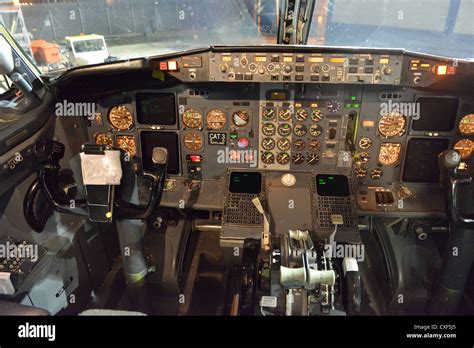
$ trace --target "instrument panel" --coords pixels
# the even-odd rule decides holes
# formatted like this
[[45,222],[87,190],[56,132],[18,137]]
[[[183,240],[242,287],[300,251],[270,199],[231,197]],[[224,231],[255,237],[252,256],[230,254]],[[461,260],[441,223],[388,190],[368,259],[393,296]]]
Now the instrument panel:
[[[98,100],[96,118],[89,123],[89,138],[94,142],[121,149],[146,171],[151,165],[151,149],[156,146],[167,147],[170,155],[169,174],[171,180],[223,182],[229,169],[344,175],[353,179],[358,209],[363,212],[422,211],[421,201],[427,194],[438,195],[438,184],[437,155],[446,149],[453,148],[458,151],[463,161],[469,164],[474,157],[474,102],[472,96],[465,92],[448,94],[425,89],[425,85],[439,81],[433,69],[446,62],[425,58],[417,60],[433,68],[427,70],[414,63],[415,59],[400,52],[336,52],[328,53],[300,52],[225,49],[171,57],[175,71],[167,69],[162,61],[150,61],[150,68],[163,70],[175,82],[163,88],[149,88],[125,92]],[[443,211],[442,205],[434,203],[430,210]]]

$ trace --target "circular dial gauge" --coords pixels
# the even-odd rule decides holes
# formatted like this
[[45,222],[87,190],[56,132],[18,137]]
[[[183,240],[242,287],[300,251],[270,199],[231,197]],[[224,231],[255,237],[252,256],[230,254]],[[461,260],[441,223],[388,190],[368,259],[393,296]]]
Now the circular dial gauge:
[[296,110],[295,119],[301,122],[305,121],[308,117],[308,111],[305,109],[301,108],[297,108]]
[[366,150],[364,149],[369,149],[372,145],[373,143],[371,139],[369,138],[361,138],[359,142],[359,146],[360,148]]
[[294,131],[293,129],[295,135],[301,137],[305,136],[307,133],[307,127],[305,125],[299,124],[294,127]]
[[321,135],[323,131],[321,126],[317,125],[312,125],[310,128],[310,135],[314,137],[317,137]]
[[95,140],[96,145],[104,145],[109,147],[113,147],[113,139],[111,135],[109,134],[101,133],[96,135]]
[[290,161],[290,155],[288,153],[282,152],[277,155],[277,162],[281,165],[285,165],[289,163]]
[[459,130],[461,134],[466,135],[474,135],[474,114],[468,114],[462,118],[459,124]]
[[323,112],[321,110],[314,108],[313,108],[311,112],[311,119],[315,122],[320,122],[323,117]]
[[370,177],[375,180],[380,179],[383,175],[383,171],[381,169],[377,168],[376,168],[370,171]]
[[275,157],[273,153],[269,152],[266,152],[262,154],[261,158],[263,163],[269,165],[274,163],[275,161]]
[[470,158],[474,152],[474,141],[473,141],[469,139],[462,139],[457,142],[454,146],[454,150],[456,150],[460,155],[463,160]]
[[380,146],[378,160],[380,164],[387,166],[393,166],[397,164],[398,164],[399,159],[401,150],[401,144],[399,143],[382,143]]
[[239,110],[235,112],[234,112],[232,116],[232,121],[235,126],[239,127],[243,127],[247,125],[249,123],[250,117],[247,111],[245,110]]
[[378,129],[381,135],[386,138],[395,137],[403,135],[405,131],[406,121],[405,117],[401,114],[397,113],[392,113],[385,115],[381,116],[378,125]]
[[195,109],[187,109],[183,112],[182,119],[183,123],[186,127],[194,129],[195,128],[201,127],[202,121],[202,116],[201,112]]
[[311,140],[310,140],[308,144],[309,144],[309,146],[310,150],[315,151],[319,151],[321,146],[320,142],[317,140],[313,140],[315,139]]
[[280,108],[279,113],[279,119],[283,121],[287,121],[291,119],[293,115],[292,110],[289,108]]
[[263,115],[264,119],[269,120],[273,120],[276,116],[276,112],[274,108],[270,107],[265,107],[263,110]]
[[305,142],[303,140],[299,139],[293,142],[293,149],[297,151],[302,151],[305,147]]
[[187,133],[184,139],[184,144],[187,149],[193,151],[197,151],[201,149],[203,145],[203,140],[202,136],[198,133],[194,132],[189,132],[191,133]]
[[359,154],[359,161],[361,164],[365,164],[366,163],[370,160],[370,156],[369,153],[365,152],[363,152]]
[[110,124],[117,130],[123,131],[130,130],[133,126],[133,118],[132,114],[125,105],[119,105],[111,108],[108,116]]
[[282,151],[287,151],[289,150],[291,145],[289,140],[285,138],[278,140],[277,145],[278,149]]
[[332,113],[334,113],[340,111],[342,107],[341,103],[337,100],[329,100],[326,105],[327,110]]
[[207,127],[213,130],[219,130],[225,127],[226,123],[226,114],[224,111],[217,109],[213,109],[208,112],[206,118],[206,123]]
[[293,163],[299,165],[304,163],[305,161],[305,156],[303,154],[299,153],[295,153],[292,157],[292,159]]
[[320,159],[319,154],[311,153],[307,155],[307,161],[309,165],[314,165],[318,164]]
[[285,123],[278,126],[278,134],[281,136],[289,136],[291,134],[292,130],[291,125],[287,123]]
[[267,123],[263,125],[262,129],[262,133],[266,136],[273,136],[276,132],[276,128],[274,124],[270,123]]
[[271,138],[266,138],[262,140],[262,145],[263,149],[267,150],[271,150],[275,148],[275,140]]
[[117,147],[121,149],[127,153],[133,158],[136,154],[137,150],[136,145],[136,141],[134,136],[117,136]]
[[367,169],[360,167],[362,168],[359,168],[355,170],[355,174],[356,178],[365,178],[367,175]]

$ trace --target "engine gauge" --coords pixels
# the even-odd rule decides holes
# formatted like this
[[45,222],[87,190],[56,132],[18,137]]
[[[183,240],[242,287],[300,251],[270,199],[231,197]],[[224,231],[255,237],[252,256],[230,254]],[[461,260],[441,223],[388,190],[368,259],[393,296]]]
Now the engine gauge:
[[363,137],[365,138],[361,138],[359,142],[359,146],[360,148],[365,150],[370,148],[371,147],[373,143],[371,139],[369,138]]
[[308,117],[308,111],[306,109],[302,108],[297,108],[296,111],[295,116],[296,120],[300,121],[301,122],[305,121]]
[[281,136],[288,136],[291,134],[292,130],[291,125],[287,123],[283,123],[278,126],[278,134]]
[[238,127],[242,127],[246,126],[249,122],[250,118],[250,116],[246,110],[237,110],[239,111],[235,111],[232,116],[232,121],[234,125]]
[[400,157],[401,148],[401,144],[399,143],[382,143],[380,146],[378,158],[379,163],[386,166],[393,166],[397,165]]
[[219,109],[213,109],[208,112],[206,118],[206,124],[209,129],[215,130],[219,130],[225,127],[226,123],[226,113],[223,111]]
[[102,145],[110,147],[113,147],[113,139],[112,135],[104,133],[101,133],[96,135],[95,140],[96,145]]
[[284,138],[277,140],[277,146],[279,150],[284,151],[288,151],[290,148],[291,144],[289,140],[285,138]]
[[305,147],[305,142],[303,140],[299,139],[298,139],[293,142],[293,149],[297,151],[302,151]]
[[319,141],[314,139],[308,142],[309,147],[311,151],[319,151],[321,147],[321,145]]
[[267,123],[262,126],[262,133],[266,136],[273,136],[276,132],[276,127],[274,124],[270,123]]
[[332,113],[338,112],[340,111],[342,107],[341,103],[337,100],[333,99],[335,100],[329,100],[326,105],[327,110]]
[[305,156],[303,154],[299,153],[295,153],[292,157],[292,162],[295,164],[299,165],[304,163],[305,161]]
[[464,116],[461,120],[459,124],[459,132],[464,135],[474,135],[474,114],[469,114]]
[[323,112],[319,109],[313,108],[311,111],[311,119],[315,122],[320,122],[323,117]]
[[271,150],[275,148],[275,140],[271,138],[266,138],[262,140],[262,148],[266,150]]
[[287,121],[291,119],[293,115],[292,109],[288,108],[280,108],[279,113],[279,119],[283,121]]
[[371,179],[377,180],[381,178],[383,175],[383,170],[378,168],[376,168],[370,171],[370,175]]
[[313,153],[311,153],[307,155],[307,161],[309,165],[315,165],[319,163],[320,159],[319,154]]
[[122,105],[118,105],[111,108],[108,116],[109,121],[113,128],[117,130],[123,131],[130,130],[133,126],[133,118],[132,114],[126,106]]
[[310,128],[310,135],[313,137],[317,137],[321,135],[323,131],[321,126],[317,125],[312,125]]
[[136,154],[137,150],[136,145],[136,141],[134,136],[124,135],[120,136],[117,136],[117,147],[121,149],[127,153],[133,158]]
[[201,112],[195,109],[186,109],[183,113],[182,118],[183,124],[187,127],[192,129],[196,128],[201,127],[202,123],[202,116]]
[[277,162],[281,165],[285,165],[289,163],[290,161],[290,155],[288,153],[284,152],[277,154]]
[[201,149],[203,145],[203,140],[202,136],[198,133],[194,132],[188,132],[184,138],[184,144],[187,149],[193,151],[197,151]]
[[370,160],[370,156],[369,153],[365,152],[363,152],[359,154],[359,162],[362,164],[366,164]]
[[275,108],[271,107],[265,107],[263,110],[263,118],[266,120],[271,120],[275,119],[276,115],[276,113]]
[[378,129],[380,133],[383,137],[389,138],[394,137],[399,137],[405,133],[406,119],[402,114],[398,113],[391,113],[386,115],[382,115],[379,121],[378,125]]
[[469,139],[462,139],[457,142],[454,146],[454,150],[455,150],[460,154],[461,158],[461,159],[465,160],[471,157],[474,152],[474,141],[473,141]]
[[307,133],[307,128],[306,126],[302,124],[299,124],[295,126],[293,131],[296,136],[302,137],[306,135]]
[[274,163],[275,161],[275,157],[273,153],[269,152],[266,152],[262,154],[261,159],[263,163],[269,165]]
[[367,175],[367,169],[360,167],[362,168],[358,168],[355,170],[355,174],[356,178],[365,178]]

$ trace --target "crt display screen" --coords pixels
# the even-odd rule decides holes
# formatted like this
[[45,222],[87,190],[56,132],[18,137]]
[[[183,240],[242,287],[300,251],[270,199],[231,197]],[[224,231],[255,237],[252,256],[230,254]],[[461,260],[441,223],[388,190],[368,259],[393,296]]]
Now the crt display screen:
[[136,98],[137,106],[137,116],[138,122],[142,124],[165,125],[176,125],[175,95],[171,93],[144,93],[142,94],[137,94]]
[[456,118],[458,106],[458,99],[450,98],[420,98],[416,101],[420,104],[420,120],[413,120],[413,130],[418,131],[452,131]]
[[237,193],[260,194],[261,190],[262,175],[257,172],[231,172],[229,190],[232,193]]
[[316,176],[316,182],[317,192],[319,196],[345,197],[349,196],[350,192],[348,178],[342,175],[326,175],[320,174]]

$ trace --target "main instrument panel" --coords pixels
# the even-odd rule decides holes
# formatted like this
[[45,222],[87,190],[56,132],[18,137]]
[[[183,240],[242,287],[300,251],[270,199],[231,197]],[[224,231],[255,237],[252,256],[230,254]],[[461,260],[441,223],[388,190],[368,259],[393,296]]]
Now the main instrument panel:
[[[97,100],[97,115],[88,125],[90,141],[120,149],[146,171],[151,165],[151,150],[157,146],[167,147],[169,152],[169,191],[178,191],[179,185],[191,192],[206,190],[219,192],[230,169],[344,175],[353,181],[358,210],[365,213],[390,212],[420,213],[426,211],[443,212],[441,191],[438,187],[437,155],[446,149],[455,148],[468,166],[474,157],[474,99],[469,90],[439,90],[431,87],[451,81],[458,82],[467,78],[468,63],[451,61],[427,56],[419,56],[395,50],[346,50],[288,49],[261,47],[244,48],[222,47],[152,59],[148,63],[157,79],[167,83],[166,87],[127,91]],[[222,199],[216,198],[216,208],[223,204]]]

